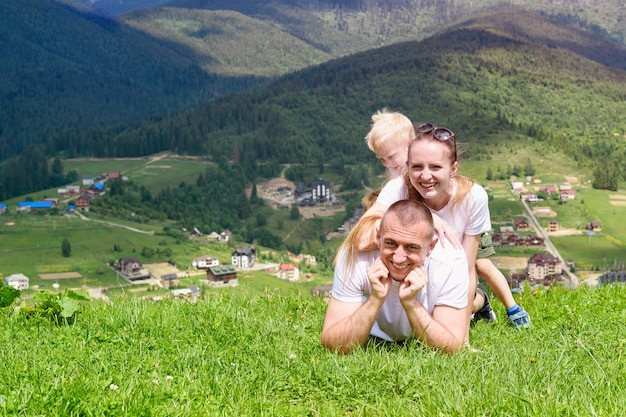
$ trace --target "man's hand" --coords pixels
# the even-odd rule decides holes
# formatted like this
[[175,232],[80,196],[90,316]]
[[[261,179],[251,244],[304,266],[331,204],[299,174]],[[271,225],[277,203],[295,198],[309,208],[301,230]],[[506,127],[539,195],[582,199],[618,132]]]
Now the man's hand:
[[380,300],[385,300],[392,286],[392,279],[389,275],[389,271],[380,258],[377,258],[375,262],[367,269],[367,274],[371,290],[371,296],[372,296]]
[[427,273],[423,265],[416,268],[410,272],[404,280],[400,283],[398,291],[399,291],[399,298],[402,303],[414,299],[418,292],[427,284],[428,280]]

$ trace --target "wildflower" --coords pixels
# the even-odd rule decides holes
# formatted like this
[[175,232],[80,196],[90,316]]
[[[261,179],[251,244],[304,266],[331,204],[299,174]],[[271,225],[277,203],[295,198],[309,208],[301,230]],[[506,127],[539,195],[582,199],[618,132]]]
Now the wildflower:
[[169,382],[171,382],[173,380],[173,376],[169,375],[166,376],[166,381]]
[[297,354],[291,353],[287,356],[289,357],[287,358],[291,360],[296,359],[297,356],[295,355]]
[[535,357],[531,357],[530,356],[529,361],[531,364],[536,362],[537,359]]
[[119,389],[119,387],[115,384],[111,383],[109,387],[111,391],[112,390],[114,391]]
[[155,379],[151,382],[154,382],[152,383],[156,385],[159,384],[159,380],[157,379]]

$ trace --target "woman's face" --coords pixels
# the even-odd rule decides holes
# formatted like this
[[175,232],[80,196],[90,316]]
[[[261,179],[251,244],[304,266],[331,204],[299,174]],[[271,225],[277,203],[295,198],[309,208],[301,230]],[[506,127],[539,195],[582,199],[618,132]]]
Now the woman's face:
[[458,167],[458,162],[453,162],[450,153],[450,148],[443,142],[436,140],[419,140],[411,144],[409,154],[408,167],[410,180],[413,186],[420,194],[424,199],[427,205],[433,209],[438,210],[442,209],[448,202],[452,194],[453,186],[450,180],[456,174]]

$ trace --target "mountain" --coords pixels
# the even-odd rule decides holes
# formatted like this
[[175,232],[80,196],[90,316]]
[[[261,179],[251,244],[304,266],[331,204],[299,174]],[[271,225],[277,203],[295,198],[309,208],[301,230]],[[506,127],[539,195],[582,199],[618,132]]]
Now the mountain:
[[[266,75],[265,66],[258,67],[248,58],[250,34],[245,30],[240,30],[241,24],[229,31],[207,19],[210,14],[203,13],[200,19],[190,19],[188,14],[176,13],[174,9],[185,9],[198,13],[202,10],[215,14],[214,20],[219,20],[219,12],[232,11],[261,23],[274,30],[256,32],[256,43],[264,43],[263,54],[267,60],[287,61],[285,56],[297,51],[293,58],[297,64],[304,53],[317,63],[363,51],[404,41],[422,40],[454,25],[456,21],[480,13],[505,9],[536,12],[552,19],[559,24],[582,29],[597,36],[626,45],[626,10],[620,0],[598,0],[591,3],[581,0],[566,2],[538,2],[534,0],[486,0],[479,2],[461,2],[456,0],[265,0],[174,0],[164,5],[169,11],[167,16],[158,9],[148,9],[139,14],[128,13],[119,17],[123,21],[132,21],[134,27],[153,33],[175,34],[178,40],[187,38],[186,45],[192,44],[209,56],[221,45],[228,45],[226,59],[217,51],[216,68],[204,67],[221,74],[243,74]],[[275,74],[283,74],[304,67],[298,64],[290,66],[274,66]],[[276,30],[284,33],[282,42],[276,42]],[[287,36],[295,39],[289,48],[284,46]],[[317,49],[318,55],[312,54],[309,49]],[[307,45],[307,50],[299,51],[303,44]]]
[[136,11],[123,16],[119,19],[129,26],[145,32],[156,39],[177,44],[188,50],[193,51],[195,62],[208,72],[232,76],[241,76],[252,75],[269,77],[301,69],[331,59],[330,55],[270,23],[255,19],[235,11],[214,11],[180,8],[159,8],[155,9]]
[[92,6],[95,10],[103,11],[111,15],[117,15],[135,10],[153,8],[157,7],[169,1],[170,0],[91,0]]
[[30,144],[44,143],[49,135],[68,129],[84,129],[146,119],[150,117],[188,108],[219,95],[245,89],[263,80],[255,77],[223,77],[208,73],[197,65],[192,51],[166,40],[153,38],[113,19],[51,0],[0,1],[0,40],[2,47],[0,60],[0,161],[18,153]]
[[[304,163],[361,163],[373,159],[362,140],[369,127],[371,114],[384,106],[406,113],[412,120],[431,120],[454,129],[462,141],[471,145],[467,158],[485,158],[490,144],[516,139],[531,143],[539,149],[551,148],[568,154],[583,166],[590,166],[597,160],[612,161],[619,167],[625,162],[626,102],[626,48],[595,37],[584,31],[565,27],[537,14],[514,9],[474,16],[422,41],[405,42],[340,58],[290,74],[253,90],[207,102],[195,109],[113,134],[103,134],[103,139],[96,142],[80,134],[72,140],[87,154],[116,153],[120,156],[137,156],[138,149],[168,150],[239,161],[249,178],[254,178],[257,162]],[[67,144],[66,138],[52,141],[55,151],[63,151]]]

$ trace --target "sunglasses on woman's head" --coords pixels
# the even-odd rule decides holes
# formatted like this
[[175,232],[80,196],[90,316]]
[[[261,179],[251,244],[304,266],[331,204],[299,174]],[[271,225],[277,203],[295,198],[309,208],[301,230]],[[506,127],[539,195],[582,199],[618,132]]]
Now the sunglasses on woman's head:
[[428,133],[432,132],[433,137],[438,140],[442,141],[446,141],[451,139],[455,142],[455,134],[450,130],[446,128],[434,126],[432,123],[427,122],[419,123],[415,129],[416,133]]

